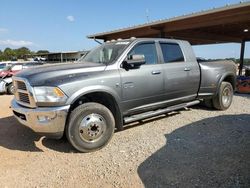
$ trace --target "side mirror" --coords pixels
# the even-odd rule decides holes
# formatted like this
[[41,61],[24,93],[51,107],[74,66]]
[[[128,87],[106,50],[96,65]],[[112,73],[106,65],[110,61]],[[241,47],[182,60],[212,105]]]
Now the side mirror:
[[142,65],[146,63],[145,58],[145,56],[141,54],[133,54],[135,55],[130,55],[127,59],[127,60],[123,62],[123,68],[127,69],[131,69],[138,68]]

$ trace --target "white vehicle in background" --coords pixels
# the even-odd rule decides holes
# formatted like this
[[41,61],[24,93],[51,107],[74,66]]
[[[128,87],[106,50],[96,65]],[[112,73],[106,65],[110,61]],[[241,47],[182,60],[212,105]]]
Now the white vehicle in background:
[[1,71],[6,67],[12,64],[12,63],[8,61],[9,62],[0,62],[0,71]]
[[2,93],[13,94],[14,90],[14,88],[12,82],[12,77],[8,77],[6,78],[0,78],[0,93]]
[[6,67],[2,69],[4,70],[0,70],[0,93],[2,93],[13,94],[14,90],[14,87],[12,81],[12,76],[24,69],[32,68],[44,65],[44,63],[40,62],[27,62],[25,63],[11,63],[11,64],[6,66]]
[[14,90],[14,88],[12,82],[12,76],[17,73],[23,69],[23,64],[21,63],[14,63],[6,66],[0,71],[0,93],[2,93],[13,94]]
[[47,59],[43,57],[36,57],[32,60],[37,61],[46,61]]

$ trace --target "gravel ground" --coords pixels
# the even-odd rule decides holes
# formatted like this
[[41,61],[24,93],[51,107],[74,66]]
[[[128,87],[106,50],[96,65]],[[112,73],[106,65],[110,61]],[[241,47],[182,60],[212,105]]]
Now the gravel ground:
[[161,116],[127,127],[124,131],[116,133],[108,146],[97,152],[84,154],[76,152],[65,140],[51,140],[38,136],[29,129],[19,124],[12,116],[9,106],[12,96],[0,95],[0,187],[99,187],[223,187],[250,187],[250,95],[236,95],[231,108],[226,111],[214,111],[198,106],[188,109]]

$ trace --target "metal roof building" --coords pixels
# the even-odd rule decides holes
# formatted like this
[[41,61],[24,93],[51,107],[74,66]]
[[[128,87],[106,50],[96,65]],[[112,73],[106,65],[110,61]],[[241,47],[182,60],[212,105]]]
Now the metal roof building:
[[81,57],[87,53],[89,51],[70,51],[66,52],[54,52],[38,54],[36,55],[46,59],[46,61],[51,63],[62,62],[72,62],[76,61]]
[[99,33],[87,36],[88,38],[97,39],[101,39],[105,41],[115,39],[122,38],[139,37],[137,38],[146,37],[154,37],[171,38],[187,40],[193,45],[208,44],[227,43],[232,42],[241,43],[241,69],[243,65],[244,52],[245,48],[245,42],[250,40],[250,1],[246,2],[242,2],[238,4],[232,5],[228,5],[220,8],[216,8],[208,10],[190,14],[172,18],[160,20],[135,26],[119,29],[107,32]]

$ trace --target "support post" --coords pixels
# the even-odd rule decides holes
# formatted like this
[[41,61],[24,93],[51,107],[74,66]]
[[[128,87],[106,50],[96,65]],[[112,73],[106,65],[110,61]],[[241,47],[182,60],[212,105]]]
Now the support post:
[[239,74],[240,75],[242,75],[242,72],[244,60],[245,46],[245,40],[244,39],[241,43],[241,46],[240,59]]
[[154,30],[158,30],[159,32],[158,37],[163,38],[167,37],[166,36],[166,32],[164,31],[164,27],[159,26],[161,27],[157,27],[151,26],[150,28]]
[[162,28],[160,31],[160,36],[161,38],[165,38],[165,32]]
[[63,54],[61,52],[61,62],[63,62]]

